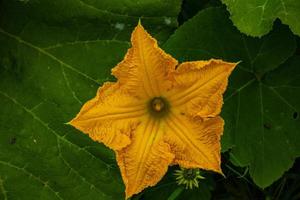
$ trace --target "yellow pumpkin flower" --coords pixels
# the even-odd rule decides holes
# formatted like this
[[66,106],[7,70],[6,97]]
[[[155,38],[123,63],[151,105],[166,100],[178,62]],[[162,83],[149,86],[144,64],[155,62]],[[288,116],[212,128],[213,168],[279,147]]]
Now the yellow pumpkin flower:
[[186,62],[178,65],[177,61],[158,47],[156,40],[149,35],[139,23],[132,33],[131,41],[132,45],[122,62],[112,69],[112,74],[117,78],[117,82],[108,82],[99,88],[96,97],[85,103],[78,115],[69,123],[88,135],[94,140],[103,143],[115,151],[118,165],[121,171],[122,177],[126,187],[126,199],[148,187],[155,185],[165,174],[169,165],[177,164],[185,168],[200,168],[221,173],[220,162],[220,136],[222,135],[224,122],[219,115],[223,102],[222,96],[227,86],[229,75],[237,64],[216,60]]

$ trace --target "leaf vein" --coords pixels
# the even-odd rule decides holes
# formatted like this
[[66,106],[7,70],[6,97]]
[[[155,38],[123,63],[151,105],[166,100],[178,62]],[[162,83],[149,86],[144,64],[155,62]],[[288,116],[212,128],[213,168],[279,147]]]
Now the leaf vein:
[[12,34],[8,32],[7,32],[1,28],[0,29],[0,33],[19,42],[20,43],[24,44],[24,45],[29,47],[35,50],[57,62],[63,66],[71,70],[85,78],[97,84],[97,85],[101,84],[99,82],[86,74],[77,69],[61,60],[50,53],[39,47],[31,43],[24,40],[20,37]]
[[[118,13],[103,9],[101,9],[85,2],[82,0],[78,0],[78,2],[82,5],[87,7],[93,10],[107,14],[115,15],[116,16],[123,17],[140,18],[150,19],[153,18],[160,18],[163,16],[138,16],[123,14]],[[165,16],[168,17],[172,17],[170,16]]]
[[291,108],[296,111],[297,109],[284,98],[276,89],[272,87],[267,87],[277,96],[287,105]]
[[4,181],[0,176],[0,192],[1,190],[4,198],[4,200],[5,200],[9,199],[7,197],[7,191],[5,189],[4,185]]
[[225,102],[227,101],[238,93],[240,92],[256,80],[254,79],[252,79],[237,89],[235,90],[237,91],[235,91],[227,97],[224,99],[224,103]]
[[48,50],[58,48],[69,45],[85,44],[96,43],[103,43],[101,42],[108,43],[112,42],[119,43],[129,44],[127,45],[131,44],[130,43],[126,41],[116,40],[117,39],[107,40],[97,39],[95,40],[90,40],[80,41],[68,42],[62,43],[58,43],[54,45],[49,46],[41,48],[41,49],[46,50]]
[[72,88],[70,84],[64,69],[62,65],[61,64],[61,68],[62,74],[64,78],[65,84],[66,82],[67,87],[70,91],[72,95],[73,98],[81,105],[82,105],[82,102],[81,101],[77,96],[75,92]]
[[7,94],[1,91],[0,90],[0,94],[1,94],[5,97],[10,100],[15,104],[19,106],[29,114],[37,121],[41,124],[48,130],[54,134],[55,136],[68,144],[69,144],[83,151],[89,155],[93,158],[97,160],[98,160],[104,164],[109,168],[110,168],[110,165],[101,160],[100,160],[84,148],[81,147],[71,142],[64,137],[60,135],[54,130],[48,126],[48,124],[43,121],[34,113],[30,110],[15,99],[11,97]]
[[[4,165],[8,167],[13,168],[22,172],[28,176],[29,178],[32,177],[37,181],[39,182],[55,194],[55,195],[58,199],[63,200],[63,199],[59,194],[59,192],[55,191],[48,183],[47,181],[43,181],[41,178],[36,176],[30,172],[25,169],[25,167],[22,168],[6,161],[4,161],[0,160],[0,164]],[[1,181],[0,183],[1,185]]]
[[[262,109],[260,109],[261,115],[261,125],[260,125],[262,133],[262,166],[263,166],[265,162],[264,158],[265,160],[265,147],[264,149],[265,141],[265,135],[264,124],[263,126],[264,122],[264,109],[263,100],[262,89],[262,85],[260,82],[259,87],[260,103],[261,104],[260,108]],[[264,174],[262,174],[263,177],[261,178],[265,179]],[[262,170],[262,173],[264,173],[264,170]]]
[[94,188],[95,190],[104,196],[108,196],[101,191],[99,190],[98,189],[95,185],[88,181],[87,180],[87,179],[82,176],[79,172],[72,167],[71,166],[67,160],[65,159],[64,158],[62,154],[60,140],[62,139],[58,137],[57,138],[57,144],[59,152],[59,156],[62,160],[65,165],[79,177],[80,177],[82,181],[90,185],[91,186],[90,189]]

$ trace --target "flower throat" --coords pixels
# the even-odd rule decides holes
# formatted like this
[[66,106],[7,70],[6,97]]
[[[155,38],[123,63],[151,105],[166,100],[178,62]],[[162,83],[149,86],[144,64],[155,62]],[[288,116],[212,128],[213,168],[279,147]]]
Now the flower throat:
[[169,104],[166,100],[165,98],[161,97],[155,97],[150,101],[149,106],[149,110],[150,114],[154,116],[159,118],[165,116],[169,111]]

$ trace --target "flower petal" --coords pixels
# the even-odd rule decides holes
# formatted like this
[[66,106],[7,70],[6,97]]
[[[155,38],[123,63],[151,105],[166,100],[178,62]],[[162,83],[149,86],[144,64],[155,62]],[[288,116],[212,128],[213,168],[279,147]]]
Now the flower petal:
[[120,168],[123,179],[126,186],[126,198],[130,197],[134,194],[138,193],[148,186],[152,186],[156,184],[163,176],[166,172],[169,164],[173,162],[174,155],[170,153],[170,149],[169,145],[162,140],[163,132],[163,126],[161,122],[150,117],[144,119],[142,123],[138,127],[134,133],[132,137],[132,141],[130,145],[123,149],[117,152],[117,161]]
[[123,93],[118,84],[110,83],[105,83],[98,91],[97,96],[85,104],[77,116],[69,123],[83,132],[88,134],[93,140],[103,142],[107,146],[115,150],[121,149],[130,143],[130,134],[135,129],[139,122],[139,118],[146,113],[146,104],[137,98],[131,97],[124,93]]
[[160,96],[162,92],[166,90],[171,86],[171,82],[169,78],[170,73],[174,71],[177,64],[177,61],[157,46],[157,41],[148,34],[145,30],[140,23],[139,23],[133,32],[131,38],[132,48],[129,49],[123,61],[116,66],[112,71],[113,74],[118,80],[122,85],[126,85],[127,89],[135,96],[149,97]]
[[169,98],[171,103],[173,107],[180,107],[183,113],[189,114],[193,116],[210,117],[216,116],[220,113],[223,102],[222,94],[223,94],[227,86],[228,82],[228,78],[237,63],[231,63],[225,62],[221,60],[213,60],[205,61],[185,62],[180,65],[174,74],[175,83],[173,90],[169,94]]
[[172,114],[166,121],[168,131],[166,131],[165,140],[171,147],[171,151],[175,154],[174,164],[178,164],[185,168],[200,168],[217,172],[221,173],[220,162],[220,137],[223,132],[223,127],[224,123],[221,117],[210,118],[205,120],[199,117],[198,118],[187,116],[182,115]]

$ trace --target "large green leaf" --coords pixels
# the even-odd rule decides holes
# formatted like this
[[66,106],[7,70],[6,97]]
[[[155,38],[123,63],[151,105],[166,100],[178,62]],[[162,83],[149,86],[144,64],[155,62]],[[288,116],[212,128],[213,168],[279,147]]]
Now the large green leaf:
[[299,115],[300,107],[299,97],[300,93],[300,71],[298,58],[289,59],[295,51],[296,43],[293,35],[288,28],[282,25],[276,25],[275,30],[261,39],[247,37],[234,28],[225,10],[215,8],[211,8],[202,11],[193,18],[177,29],[164,46],[167,51],[182,61],[215,58],[221,58],[228,61],[242,61],[235,70],[230,79],[229,87],[225,95],[225,102],[222,113],[225,120],[225,129],[222,144],[223,151],[231,149],[231,158],[237,166],[250,166],[250,174],[257,185],[264,188],[280,177],[293,164],[295,157],[300,156],[300,137],[299,133],[300,127]]
[[248,35],[255,36],[261,36],[266,34],[272,29],[273,23],[278,17],[283,23],[288,25],[294,33],[300,36],[300,25],[299,21],[300,15],[300,0],[222,0],[222,2],[226,4],[231,14],[231,18],[235,26],[237,26],[240,31]]
[[137,24],[139,18],[154,35],[162,40],[167,37],[176,25],[176,19],[180,6],[180,1],[144,0],[136,4],[134,0],[121,1],[103,0],[99,1],[87,0],[70,0],[14,1],[0,1],[0,117],[0,199],[102,199],[123,199],[124,187],[114,160],[114,153],[102,145],[92,141],[85,135],[64,124],[76,115],[84,102],[93,97],[97,89],[102,82],[110,78],[110,69],[121,60],[129,46],[128,40],[133,27]]

